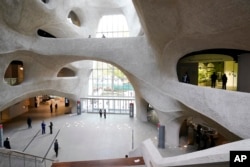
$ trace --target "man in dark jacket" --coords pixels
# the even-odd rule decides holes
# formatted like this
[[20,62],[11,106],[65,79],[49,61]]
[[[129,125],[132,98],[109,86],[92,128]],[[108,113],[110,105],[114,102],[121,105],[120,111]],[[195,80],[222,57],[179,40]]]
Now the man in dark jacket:
[[58,152],[59,146],[57,139],[56,139],[54,143],[54,150],[56,154],[56,158],[58,156]]
[[9,139],[8,136],[4,142],[4,147],[7,149],[11,149],[10,142],[9,143]]

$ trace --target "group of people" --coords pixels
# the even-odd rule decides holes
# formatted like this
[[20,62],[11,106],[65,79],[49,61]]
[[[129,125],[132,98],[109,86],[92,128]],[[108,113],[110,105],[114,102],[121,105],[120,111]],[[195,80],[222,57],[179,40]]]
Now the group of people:
[[[57,138],[54,143],[54,150],[56,154],[56,158],[58,156],[58,152],[59,146]],[[42,130],[42,134],[45,134],[46,132],[46,125],[44,121],[42,121],[41,126]],[[50,133],[51,134],[53,134],[53,124],[51,121],[49,125]]]
[[[44,121],[42,121],[41,126],[42,130],[42,134],[45,134],[46,132],[46,125]],[[51,121],[49,125],[50,133],[51,135],[53,132],[53,124]]]
[[101,108],[99,111],[100,118],[102,118],[102,114],[103,114],[105,119],[106,119],[106,109],[103,110],[103,113]]
[[[50,111],[52,114],[53,110],[53,106],[51,102],[50,107]],[[57,111],[58,106],[56,102],[55,107],[55,111]]]
[[[214,88],[216,87],[216,81],[218,77],[217,76],[215,72],[213,72],[213,74],[211,76],[211,87]],[[227,79],[227,77],[225,73],[224,73],[221,78],[222,82],[222,89],[226,89]]]
[[[214,88],[216,87],[216,81],[218,77],[217,76],[215,72],[212,72],[214,73],[210,76],[211,80],[211,87]],[[227,79],[227,77],[225,73],[224,73],[221,78],[222,82],[222,89],[226,89]],[[187,72],[183,75],[182,80],[182,82],[186,83],[190,83],[190,78]]]
[[197,150],[208,149],[206,148],[214,147],[216,145],[213,135],[211,135],[201,131],[202,128],[201,125],[198,125],[196,131],[196,136]]
[[[54,150],[56,154],[56,158],[58,156],[58,152],[59,148],[58,140],[56,139],[55,138],[54,146]],[[4,142],[4,147],[7,149],[11,149],[9,138],[10,137],[7,137]]]
[[[7,149],[11,149],[11,147],[9,137],[8,137],[4,140],[4,144],[3,142],[5,148]],[[59,146],[57,138],[54,143],[54,150],[56,154],[56,158],[58,156],[58,152]],[[45,134],[46,132],[46,125],[44,121],[42,121],[41,126],[42,130],[42,134]],[[28,128],[31,128],[32,127],[31,122],[32,124],[32,120],[29,116],[27,119]],[[53,132],[53,124],[51,121],[49,126],[50,130],[50,134],[54,133]]]

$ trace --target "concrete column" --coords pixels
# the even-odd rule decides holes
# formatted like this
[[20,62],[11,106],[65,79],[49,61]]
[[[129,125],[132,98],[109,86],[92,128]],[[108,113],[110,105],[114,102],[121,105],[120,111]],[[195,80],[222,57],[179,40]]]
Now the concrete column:
[[139,120],[143,121],[147,121],[147,104],[148,104],[144,99],[139,96],[136,95],[135,99],[136,101],[136,116]]
[[4,141],[3,136],[3,126],[4,125],[0,124],[0,148],[3,147],[3,139]]
[[159,118],[160,124],[165,126],[165,141],[166,145],[173,147],[177,147],[179,146],[180,138],[179,139],[180,132],[180,128],[182,123],[186,117],[183,116],[181,110],[180,112],[176,112],[172,113],[173,112],[168,112],[164,113],[164,112],[157,111],[157,114]]
[[169,122],[168,123],[166,126],[166,141],[167,145],[175,147],[178,147],[179,145],[179,132],[181,124],[182,123],[177,120],[173,120]]
[[165,126],[164,125],[160,125],[159,128],[158,134],[159,132],[158,137],[158,147],[161,148],[165,148]]
[[249,74],[250,68],[249,64],[250,60],[250,55],[249,53],[247,54],[243,54],[238,56],[238,83],[237,90],[239,91],[246,92],[250,92],[250,86],[249,88],[250,83],[250,79]]

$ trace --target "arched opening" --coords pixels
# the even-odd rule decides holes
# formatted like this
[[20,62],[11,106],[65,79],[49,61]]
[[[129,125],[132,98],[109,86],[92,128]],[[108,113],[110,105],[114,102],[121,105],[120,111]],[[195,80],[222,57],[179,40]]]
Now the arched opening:
[[[186,73],[189,78],[189,83],[200,86],[215,87],[215,88],[233,90],[237,90],[238,70],[238,55],[245,53],[247,51],[228,49],[212,49],[210,50],[206,50],[197,52],[193,52],[185,56],[178,61],[177,68],[177,72],[178,78],[180,82],[185,82]],[[224,88],[224,78],[225,74],[227,79],[226,86]],[[214,81],[212,80],[212,76],[213,72],[216,76]]]
[[206,122],[202,119],[197,117],[188,117],[182,121],[180,128],[179,137],[179,146],[185,148],[189,147],[189,149],[196,150],[201,150],[224,144],[230,142],[232,142],[231,139],[227,139],[227,137],[225,137],[215,128],[211,125]]
[[74,71],[68,68],[64,68],[66,67],[63,68],[58,72],[57,77],[74,77],[76,75]]
[[75,25],[80,27],[81,23],[78,17],[74,11],[70,11],[70,13],[68,15],[68,21],[69,21]]
[[130,114],[131,109],[131,104],[133,104],[133,114],[135,111],[135,95],[133,87],[124,73],[116,67],[110,64],[103,62],[93,61],[92,71],[89,77],[88,92],[88,98],[82,98],[82,108],[83,112],[98,112],[101,110],[105,110],[109,113],[124,114]]
[[5,72],[4,79],[9,85],[13,86],[18,85],[22,83],[24,79],[24,69],[23,62],[18,60],[13,60],[9,65],[7,68],[7,70]]

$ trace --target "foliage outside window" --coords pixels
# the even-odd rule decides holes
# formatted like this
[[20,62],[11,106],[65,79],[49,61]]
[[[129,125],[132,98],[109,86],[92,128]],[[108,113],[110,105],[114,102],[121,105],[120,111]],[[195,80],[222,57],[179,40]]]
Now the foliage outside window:
[[130,97],[134,97],[134,92],[133,88],[131,84],[125,75],[117,68],[109,64],[102,62],[93,61],[93,70],[91,75],[89,79],[89,95],[92,96],[120,96],[125,97],[123,96]]

